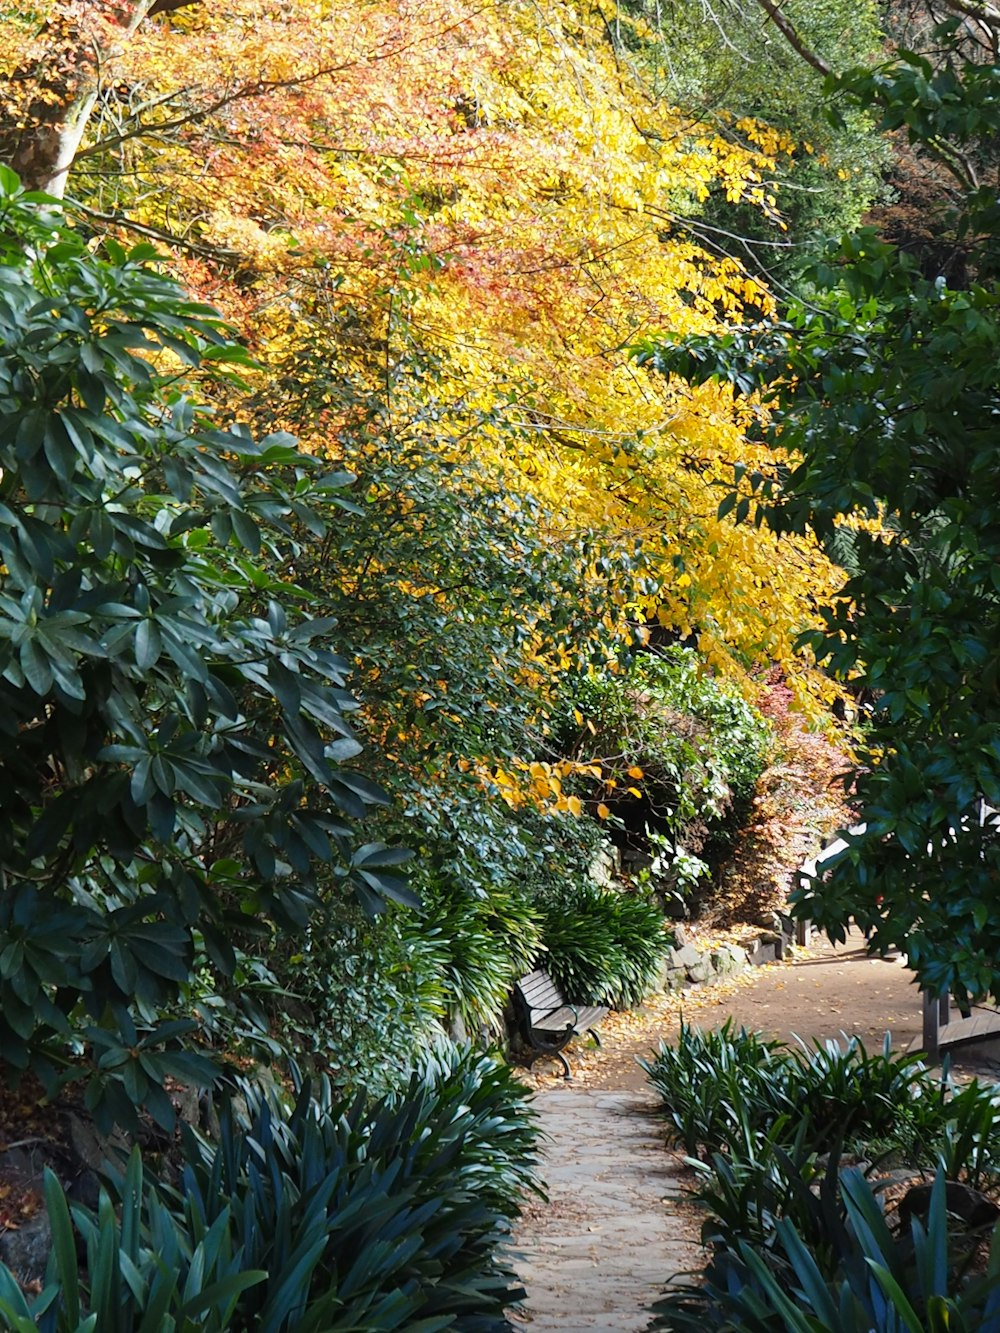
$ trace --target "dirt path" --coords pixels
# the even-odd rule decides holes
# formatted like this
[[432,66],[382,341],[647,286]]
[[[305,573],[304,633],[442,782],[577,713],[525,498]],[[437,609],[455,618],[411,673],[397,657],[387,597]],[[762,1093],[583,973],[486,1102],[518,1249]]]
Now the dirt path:
[[607,1059],[595,1061],[592,1077],[604,1087],[643,1088],[644,1075],[635,1062],[677,1031],[682,1015],[692,1025],[715,1028],[731,1018],[734,1023],[786,1041],[840,1039],[845,1035],[859,1037],[870,1051],[879,1049],[888,1030],[895,1050],[904,1050],[922,1031],[922,1003],[911,976],[899,959],[873,959],[867,955],[861,934],[853,931],[845,945],[835,947],[823,938],[793,961],[757,969],[731,982],[658,999],[647,1007],[647,1014],[623,1019],[621,1030],[607,1046]]

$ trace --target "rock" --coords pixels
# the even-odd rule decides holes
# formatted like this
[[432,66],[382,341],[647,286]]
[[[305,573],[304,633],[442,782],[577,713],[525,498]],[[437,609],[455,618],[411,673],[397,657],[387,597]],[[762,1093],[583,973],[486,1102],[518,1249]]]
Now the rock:
[[783,943],[776,943],[781,937],[763,935],[747,947],[748,959],[752,966],[758,966],[778,960],[783,956]]
[[[1000,1216],[1000,1208],[982,1193],[960,1182],[946,1180],[945,1185],[947,1212],[962,1219],[970,1227],[975,1229],[994,1225]],[[912,1187],[899,1202],[899,1214],[902,1225],[907,1228],[911,1219],[914,1215],[925,1222],[929,1211],[933,1185],[923,1184]]]
[[617,857],[610,847],[602,847],[596,853],[588,868],[588,878],[599,887],[609,888],[614,886],[617,867]]
[[766,911],[755,917],[751,918],[753,924],[759,926],[764,930],[771,933],[782,933],[782,928],[781,917],[777,912],[771,911]]
[[671,965],[680,968],[689,969],[698,965],[702,959],[702,953],[691,944],[686,944],[680,948],[674,948],[669,955]]
[[171,1101],[180,1120],[187,1124],[197,1127],[200,1122],[200,1090],[192,1085],[184,1085],[174,1089],[171,1095]]
[[705,958],[700,962],[688,968],[687,973],[688,977],[692,983],[697,984],[708,981],[712,974],[712,968],[710,962]]
[[6,1230],[0,1236],[0,1259],[12,1272],[23,1288],[34,1284],[39,1288],[44,1280],[52,1242],[50,1225],[44,1206],[39,1197],[38,1210],[19,1227]]
[[98,1133],[89,1117],[72,1111],[66,1116],[71,1150],[78,1162],[93,1172],[102,1173],[110,1163],[119,1165],[127,1158],[131,1145],[124,1133],[117,1129],[107,1138]]
[[681,949],[690,943],[688,932],[684,925],[679,922],[672,927],[675,948]]
[[458,1044],[465,1044],[469,1039],[469,1035],[463,1019],[458,1012],[454,1012],[449,1016],[448,1029],[448,1034],[451,1040]]
[[745,970],[749,964],[748,956],[746,950],[737,945],[723,945],[712,958],[718,958],[718,969],[722,975],[730,975]]

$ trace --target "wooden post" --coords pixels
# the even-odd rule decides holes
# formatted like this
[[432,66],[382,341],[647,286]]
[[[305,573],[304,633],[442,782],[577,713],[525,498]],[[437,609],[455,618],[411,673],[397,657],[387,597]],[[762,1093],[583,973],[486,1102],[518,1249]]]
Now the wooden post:
[[929,1060],[936,1061],[939,1057],[940,1051],[939,1030],[948,1024],[950,1013],[950,997],[947,993],[939,998],[928,992],[923,993],[923,1034],[922,1043],[924,1052]]

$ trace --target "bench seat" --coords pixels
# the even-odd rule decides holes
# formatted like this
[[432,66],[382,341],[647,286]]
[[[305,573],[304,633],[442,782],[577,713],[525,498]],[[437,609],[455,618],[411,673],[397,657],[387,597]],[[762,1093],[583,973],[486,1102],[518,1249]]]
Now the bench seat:
[[572,1077],[570,1066],[562,1051],[572,1037],[590,1031],[599,1046],[601,1041],[594,1027],[609,1013],[607,1007],[570,1004],[552,978],[543,970],[537,969],[516,982],[513,994],[515,1021],[528,1049],[527,1062],[530,1069],[536,1059],[546,1056],[559,1060],[563,1067],[566,1080]]

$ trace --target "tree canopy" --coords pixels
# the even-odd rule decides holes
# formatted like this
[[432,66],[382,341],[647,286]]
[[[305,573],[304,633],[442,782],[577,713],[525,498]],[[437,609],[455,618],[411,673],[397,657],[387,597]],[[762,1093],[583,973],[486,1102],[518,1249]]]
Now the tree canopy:
[[[870,696],[854,785],[865,829],[851,835],[840,864],[799,896],[799,909],[840,937],[850,916],[872,928],[875,947],[903,949],[923,984],[931,990],[1000,996],[1000,974],[995,945],[1000,917],[1000,841],[991,809],[1000,805],[1000,757],[997,664],[1000,660],[1000,541],[997,424],[1000,419],[1000,287],[996,281],[997,210],[994,191],[981,183],[975,164],[996,131],[995,67],[978,64],[957,47],[938,71],[914,55],[873,71],[853,71],[831,85],[831,92],[879,109],[886,127],[905,126],[910,137],[950,164],[954,180],[966,182],[957,224],[967,238],[974,280],[964,289],[950,289],[942,277],[925,277],[917,261],[862,231],[816,272],[809,301],[789,307],[785,319],[746,328],[717,341],[694,340],[647,351],[643,359],[692,381],[721,377],[757,403],[755,433],[779,452],[771,465],[746,477],[724,506],[776,533],[810,531],[830,547],[849,537],[851,574],[822,613],[823,628],[807,636],[819,660]],[[949,23],[939,35],[946,42],[957,26]]]

